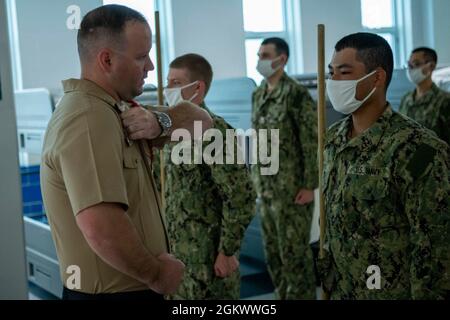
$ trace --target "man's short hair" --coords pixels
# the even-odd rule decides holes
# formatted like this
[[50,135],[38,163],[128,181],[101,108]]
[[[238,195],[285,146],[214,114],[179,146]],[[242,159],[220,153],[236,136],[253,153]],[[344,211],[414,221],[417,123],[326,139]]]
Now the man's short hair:
[[272,38],[268,38],[264,39],[261,45],[266,45],[273,44],[278,55],[285,54],[286,54],[287,58],[289,59],[290,52],[288,43],[283,39],[278,37],[270,37]]
[[418,47],[412,51],[412,54],[416,53],[421,52],[423,53],[425,58],[427,61],[431,61],[435,63],[437,65],[438,60],[438,56],[436,51],[433,49],[426,47]]
[[89,58],[93,49],[98,48],[98,46],[106,44],[119,46],[123,45],[123,34],[127,22],[132,22],[134,21],[147,24],[148,26],[148,22],[142,14],[128,7],[120,5],[104,5],[93,10],[85,15],[80,25],[77,36],[78,50],[81,62]]
[[189,53],[176,58],[171,62],[169,67],[175,69],[187,69],[190,75],[190,81],[196,81],[200,80],[205,82],[206,89],[205,96],[210,88],[212,82],[213,76],[213,72],[212,68],[210,64],[203,56],[193,53]]
[[370,73],[380,66],[386,73],[386,92],[392,79],[394,64],[393,52],[388,42],[381,36],[371,33],[362,33],[357,33],[346,36],[337,42],[335,49],[336,53],[347,48],[354,48],[357,52],[357,59],[365,65],[366,69],[366,73]]

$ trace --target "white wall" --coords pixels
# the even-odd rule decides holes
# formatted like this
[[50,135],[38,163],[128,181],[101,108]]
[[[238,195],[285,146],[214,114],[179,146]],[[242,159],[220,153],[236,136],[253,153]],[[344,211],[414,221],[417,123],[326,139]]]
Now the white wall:
[[[164,19],[169,35],[173,35],[173,47],[164,49],[172,58],[190,52],[202,54],[212,63],[216,79],[241,76],[246,74],[242,4],[242,0],[162,0],[164,10],[168,8],[172,15]],[[66,29],[67,7],[73,4],[79,5],[83,14],[102,4],[102,0],[16,0],[23,81],[24,88],[47,87],[53,92],[61,90],[61,80],[71,77],[79,77],[80,70],[76,46],[76,31]],[[306,73],[316,72],[317,39],[316,30],[317,24],[322,23],[326,25],[326,61],[331,59],[334,45],[338,40],[347,34],[361,31],[360,0],[295,0],[300,2],[301,34],[301,48],[303,59],[300,63]],[[447,16],[450,11],[450,0],[406,0],[411,2],[411,11],[412,19],[410,25],[412,29],[411,48],[424,45],[436,48],[439,54],[441,63],[450,65],[450,42],[446,30],[450,30],[450,20]],[[170,61],[162,61],[166,65]]]
[[439,56],[439,65],[450,65],[450,43],[448,33],[450,30],[450,20],[448,16],[450,12],[450,1],[446,0],[407,0],[408,6],[410,6],[410,16],[407,22],[411,30],[411,44],[408,44],[406,55],[409,56],[411,50],[418,47],[425,46],[433,48],[436,50]]
[[[61,91],[61,80],[72,77],[79,77],[80,71],[76,41],[76,30],[69,30],[66,26],[66,21],[69,15],[66,13],[67,7],[74,4],[80,7],[82,16],[96,7],[102,5],[102,0],[42,0],[38,1],[24,0],[16,0],[19,37],[20,55],[24,88],[46,87],[53,92]],[[166,20],[170,23],[169,30],[174,38],[174,47],[170,48],[172,57],[191,52],[202,54],[210,61],[214,69],[216,79],[221,78],[244,76],[246,73],[242,5],[241,0],[168,0],[171,4],[163,8],[171,8],[172,16]],[[168,64],[169,60],[162,63]]]
[[80,7],[82,16],[89,11],[102,4],[102,0],[41,0],[37,1],[27,0],[16,0],[20,51],[21,53],[20,58],[22,67],[23,81],[23,88],[45,87],[53,91],[61,90],[61,80],[73,77],[79,77],[80,73],[80,68],[77,50],[76,38],[77,30],[69,30],[66,26],[66,21],[69,16],[66,12],[67,8],[71,5],[77,5]]
[[450,1],[446,0],[433,0],[433,18],[432,22],[434,29],[434,42],[435,48],[440,58],[440,65],[450,65],[450,39],[449,35],[450,31]]
[[304,72],[307,73],[317,72],[317,24],[324,24],[326,29],[326,40],[325,42],[326,50],[325,54],[326,64],[331,60],[334,50],[334,46],[339,39],[348,34],[361,31],[361,11],[360,0],[301,0],[301,9],[302,43],[304,62]]
[[430,20],[430,14],[432,14],[432,8],[428,0],[410,0],[411,12],[411,20],[410,25],[413,37],[412,38],[412,46],[410,50],[420,46],[434,46],[433,41],[430,36],[433,32],[432,24],[428,23]]
[[242,0],[172,0],[174,47],[175,57],[187,53],[197,53],[203,55],[212,65],[215,75],[215,79],[222,78],[245,76],[246,70],[243,22]]

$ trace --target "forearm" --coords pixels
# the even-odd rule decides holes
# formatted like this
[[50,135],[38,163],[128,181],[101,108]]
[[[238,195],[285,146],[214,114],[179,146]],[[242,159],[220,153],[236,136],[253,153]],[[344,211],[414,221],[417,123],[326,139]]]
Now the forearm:
[[[213,126],[213,121],[207,111],[189,102],[185,102],[173,107],[157,107],[153,109],[159,111],[168,113],[172,121],[172,127],[167,137],[159,138],[152,140],[152,147],[160,148],[171,141],[170,137],[173,132],[178,129],[183,129],[187,130],[192,138],[195,139],[201,138],[201,136],[205,131]],[[195,128],[197,124],[198,128]]]
[[231,256],[235,254],[239,250],[243,236],[245,232],[245,228],[241,225],[239,225],[239,221],[234,221],[236,225],[231,226],[227,223],[223,223],[221,235],[219,243],[219,247],[217,249],[218,252],[222,252],[226,256]]
[[[450,226],[449,203],[450,195],[448,149],[443,145],[435,150],[419,150],[411,157],[412,161],[420,157],[421,161],[427,165],[413,171],[403,172],[402,178],[407,177],[411,174],[411,180],[403,190],[403,201],[410,228],[410,245],[412,249],[411,253],[410,280],[413,299],[442,299],[450,288],[450,282],[448,276],[450,268],[450,252],[447,247],[450,242]],[[409,164],[407,168],[412,168]]]
[[244,196],[241,198],[237,197],[234,199],[234,206],[228,206],[224,205],[223,213],[222,226],[218,250],[219,252],[223,252],[226,256],[230,256],[234,254],[239,250],[242,241],[244,237],[245,231],[255,215],[256,209],[254,204],[256,195],[252,192],[248,192],[251,196]]
[[306,119],[306,121],[310,121],[310,125],[305,127],[300,136],[300,141],[301,145],[302,153],[304,157],[304,185],[301,187],[311,190],[313,190],[318,187],[318,150],[317,131],[317,127],[315,124],[316,118],[311,116],[310,118]]
[[96,254],[104,261],[117,270],[147,285],[152,283],[157,279],[159,271],[159,262],[144,246],[135,228],[128,217],[125,212],[118,212],[113,209],[108,212],[98,213],[107,216],[107,219],[102,219],[101,224],[92,223],[92,219],[89,227],[83,226],[83,222],[79,223],[81,229],[89,245]]
[[[253,187],[248,170],[244,165],[213,165],[211,168],[211,175],[215,185],[219,187],[219,193],[222,200],[222,211],[221,232],[218,250],[229,256],[233,255],[240,247],[245,231],[250,223],[256,212],[255,204],[256,194]],[[240,149],[234,151],[240,152]]]

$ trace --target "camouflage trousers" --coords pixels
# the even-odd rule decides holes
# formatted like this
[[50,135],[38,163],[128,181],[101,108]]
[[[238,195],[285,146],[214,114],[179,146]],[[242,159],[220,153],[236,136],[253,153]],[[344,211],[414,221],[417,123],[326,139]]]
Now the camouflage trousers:
[[183,280],[177,292],[168,298],[174,300],[238,300],[240,297],[240,276],[239,271],[237,271],[227,278],[220,278],[215,276],[213,264],[188,264],[187,262]]
[[282,300],[315,299],[315,278],[312,251],[309,244],[313,205],[301,206],[288,202],[293,200],[283,200],[266,199],[262,198],[260,207],[262,227],[265,250],[269,273],[275,288],[275,297]]

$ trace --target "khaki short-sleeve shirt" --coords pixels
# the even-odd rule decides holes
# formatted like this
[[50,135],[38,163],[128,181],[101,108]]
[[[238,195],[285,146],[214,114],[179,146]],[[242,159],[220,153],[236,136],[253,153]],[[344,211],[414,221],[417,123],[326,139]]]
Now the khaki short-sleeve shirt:
[[77,266],[81,272],[81,288],[76,290],[86,293],[110,293],[143,290],[148,289],[145,285],[113,268],[96,255],[87,243],[74,218],[80,211],[101,203],[117,203],[123,207],[136,228],[145,247],[155,256],[168,251],[168,245],[165,225],[152,178],[144,161],[149,161],[140,151],[138,142],[128,145],[115,100],[99,86],[87,80],[78,80],[72,79],[63,82],[65,94],[59,103],[49,123],[44,142],[41,170],[41,185],[44,202],[58,256],[63,284],[67,286],[66,282],[72,274],[66,272],[69,266]]

